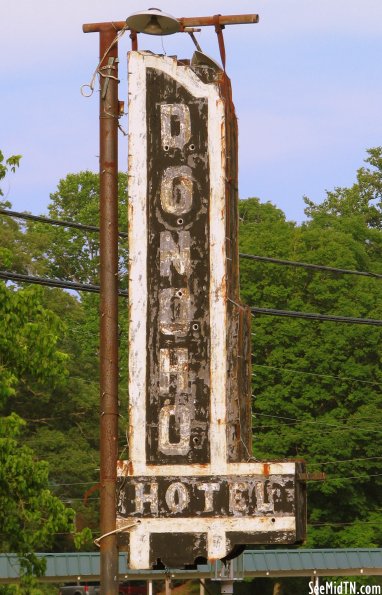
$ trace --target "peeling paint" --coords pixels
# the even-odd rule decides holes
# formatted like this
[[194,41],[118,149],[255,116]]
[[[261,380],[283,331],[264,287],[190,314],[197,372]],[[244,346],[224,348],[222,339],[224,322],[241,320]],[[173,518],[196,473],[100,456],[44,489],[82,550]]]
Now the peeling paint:
[[135,519],[128,538],[130,567],[137,569],[149,568],[160,558],[165,565],[175,567],[194,563],[195,558],[222,559],[238,544],[295,543],[305,536],[305,484],[295,478],[304,469],[301,462],[256,462],[252,460],[251,408],[251,346],[250,311],[240,303],[238,255],[237,123],[228,77],[199,53],[192,66],[180,65],[176,59],[144,52],[130,52],[129,57],[129,295],[130,318],[129,339],[129,461],[118,466],[118,525]]

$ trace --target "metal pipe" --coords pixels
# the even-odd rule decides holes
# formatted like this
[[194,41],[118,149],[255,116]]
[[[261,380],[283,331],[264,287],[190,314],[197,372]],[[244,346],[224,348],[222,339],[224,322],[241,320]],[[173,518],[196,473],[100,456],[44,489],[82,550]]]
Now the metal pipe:
[[[219,15],[218,24],[215,16],[198,17],[180,17],[178,19],[181,24],[182,28],[189,27],[214,26],[217,24],[224,25],[249,24],[259,23],[259,14],[247,14],[243,15]],[[116,32],[128,27],[126,27],[126,21],[116,21],[112,22],[87,23],[83,25],[83,33],[99,32],[103,32],[111,30]]]
[[170,578],[166,576],[165,581],[165,594],[167,595],[171,595],[172,591],[171,583],[171,579]]
[[100,528],[101,533],[100,548],[101,595],[118,595],[118,555],[116,533],[108,534],[116,529],[116,475],[118,448],[118,251],[118,61],[118,47],[116,43],[107,52],[115,38],[115,31],[113,27],[100,31],[100,58],[104,58],[99,66],[101,87],[100,96],[100,254],[100,399]]
[[216,24],[223,25],[251,24],[259,22],[259,14],[247,14],[245,15],[218,15],[218,22],[216,16],[196,17],[182,17],[178,19],[183,27],[192,27],[211,26],[215,26]]

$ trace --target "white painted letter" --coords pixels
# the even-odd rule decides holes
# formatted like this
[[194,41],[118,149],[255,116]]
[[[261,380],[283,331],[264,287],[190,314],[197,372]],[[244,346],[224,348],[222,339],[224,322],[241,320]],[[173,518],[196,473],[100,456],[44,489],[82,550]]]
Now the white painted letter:
[[274,512],[274,506],[272,489],[270,484],[267,485],[267,493],[269,501],[268,503],[264,503],[265,493],[265,482],[255,482],[256,507],[259,512]]
[[[161,112],[161,130],[162,146],[166,151],[170,148],[178,148],[183,149],[184,145],[190,140],[191,134],[191,121],[189,107],[184,104],[163,104],[160,106]],[[178,121],[179,131],[177,134],[172,134],[171,123],[173,118]]]
[[176,513],[182,512],[189,504],[189,495],[186,486],[180,482],[176,482],[171,484],[168,488],[166,492],[165,499],[168,507],[171,512]]
[[135,504],[136,512],[143,514],[144,510],[144,503],[149,501],[150,507],[150,514],[158,514],[158,483],[150,483],[150,493],[144,493],[144,483],[136,483],[135,486]]
[[[163,454],[170,455],[186,455],[190,449],[191,423],[191,413],[188,407],[184,405],[180,405],[176,407],[170,404],[165,404],[160,411],[159,416],[158,448]],[[170,442],[170,425],[171,417],[175,417],[180,437],[179,442],[175,443]]]
[[166,335],[172,335],[180,337],[186,336],[189,330],[191,317],[190,298],[190,293],[188,288],[166,288],[159,291],[159,327],[161,332]]
[[188,349],[184,348],[178,348],[172,349],[162,348],[160,350],[159,367],[160,371],[159,390],[161,395],[170,393],[169,392],[171,376],[176,376],[176,394],[188,392]]
[[163,276],[170,277],[171,271],[171,265],[173,265],[177,272],[182,275],[190,275],[191,270],[190,251],[190,232],[186,231],[182,231],[178,232],[178,244],[174,241],[172,233],[168,231],[164,231],[160,233],[160,274]]
[[192,171],[190,167],[185,165],[179,166],[170,166],[164,171],[162,180],[160,197],[162,207],[168,214],[181,215],[186,213],[191,210],[193,199],[193,188]]
[[205,492],[205,507],[204,512],[212,512],[213,510],[213,492],[219,491],[220,487],[221,486],[217,483],[203,483],[199,485],[198,484],[197,489]]
[[247,502],[242,493],[249,489],[247,483],[241,482],[234,482],[229,485],[229,511],[234,514],[234,513],[241,512],[239,513],[247,512],[248,508]]

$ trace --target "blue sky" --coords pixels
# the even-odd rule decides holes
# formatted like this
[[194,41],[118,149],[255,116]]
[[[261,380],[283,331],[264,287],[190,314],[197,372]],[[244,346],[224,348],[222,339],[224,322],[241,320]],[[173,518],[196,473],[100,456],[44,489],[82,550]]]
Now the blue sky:
[[[227,71],[231,78],[239,123],[239,185],[241,197],[258,196],[279,206],[290,219],[301,221],[304,217],[303,194],[318,202],[324,199],[326,189],[351,185],[369,147],[382,145],[382,1],[377,0],[257,0],[176,2],[163,0],[158,7],[177,16],[250,13],[260,13],[260,24],[226,27]],[[70,0],[60,3],[49,0],[15,0],[1,3],[0,18],[2,26],[1,45],[0,147],[5,154],[21,153],[23,157],[19,171],[8,178],[3,187],[14,209],[46,214],[50,193],[55,191],[58,181],[68,173],[98,168],[98,94],[86,99],[80,95],[80,86],[90,80],[98,59],[98,34],[82,34],[82,24],[87,22],[123,20],[131,13],[150,6],[141,1],[111,0]],[[188,36],[180,34],[162,39],[140,35],[140,48],[189,58],[194,48]],[[212,29],[205,27],[197,37],[204,51],[219,60],[216,37]],[[120,99],[125,99],[127,94],[125,57],[130,41],[127,35],[120,43]],[[127,140],[120,135],[120,169],[127,169]]]

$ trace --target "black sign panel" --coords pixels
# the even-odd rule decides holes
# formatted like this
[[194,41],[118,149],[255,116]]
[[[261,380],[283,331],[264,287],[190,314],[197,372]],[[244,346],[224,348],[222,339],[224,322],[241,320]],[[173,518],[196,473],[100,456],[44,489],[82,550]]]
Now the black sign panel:
[[139,518],[190,517],[241,517],[268,516],[272,517],[291,516],[295,515],[295,498],[296,484],[295,477],[291,475],[275,475],[271,477],[239,475],[222,477],[210,476],[176,478],[172,477],[137,477],[120,479],[121,490],[118,501],[118,516]]
[[176,464],[207,463],[209,459],[208,422],[210,416],[209,399],[209,182],[207,126],[208,108],[206,98],[195,98],[176,81],[160,71],[148,68],[146,72],[148,192],[147,197],[148,229],[148,251],[147,274],[148,287],[147,336],[147,350],[146,455],[148,464]]

